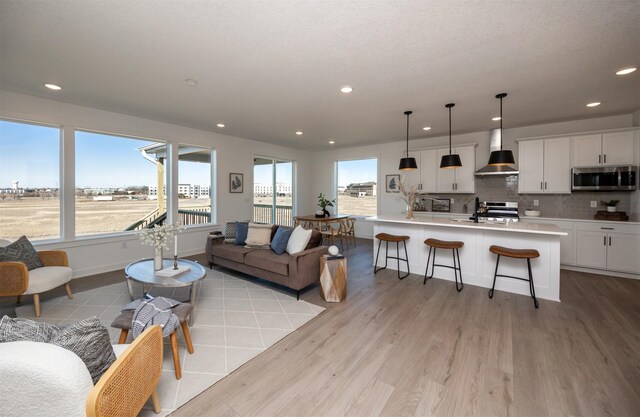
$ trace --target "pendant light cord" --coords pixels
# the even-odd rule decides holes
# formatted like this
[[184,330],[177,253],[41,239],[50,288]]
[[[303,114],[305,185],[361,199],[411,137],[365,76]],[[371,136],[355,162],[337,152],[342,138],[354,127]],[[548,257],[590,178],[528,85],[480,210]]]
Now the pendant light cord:
[[452,132],[451,123],[451,107],[449,107],[449,153],[451,156],[452,152],[452,147],[451,142],[452,144],[451,130]]
[[409,133],[409,119],[410,113],[408,113],[406,114],[407,118],[407,127],[406,132],[407,130],[406,137],[406,155],[408,159],[408,143],[409,137],[408,139]]
[[503,136],[503,119],[502,121],[503,111],[502,102],[503,98],[504,97],[500,96],[500,149],[502,152]]

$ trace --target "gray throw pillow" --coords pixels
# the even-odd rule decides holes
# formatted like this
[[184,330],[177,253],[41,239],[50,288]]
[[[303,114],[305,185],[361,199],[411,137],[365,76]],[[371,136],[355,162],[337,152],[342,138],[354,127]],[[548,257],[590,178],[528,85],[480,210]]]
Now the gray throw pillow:
[[5,315],[0,321],[0,343],[20,341],[49,342],[60,332],[60,327],[52,324],[20,318],[11,318]]
[[16,241],[7,246],[0,249],[0,261],[18,262],[22,262],[26,265],[28,270],[39,268],[44,266],[37,254],[36,250],[26,236],[22,236]]
[[109,332],[100,322],[96,316],[80,321],[62,329],[51,341],[51,343],[72,351],[83,360],[88,369],[95,385],[102,375],[116,359],[110,340]]

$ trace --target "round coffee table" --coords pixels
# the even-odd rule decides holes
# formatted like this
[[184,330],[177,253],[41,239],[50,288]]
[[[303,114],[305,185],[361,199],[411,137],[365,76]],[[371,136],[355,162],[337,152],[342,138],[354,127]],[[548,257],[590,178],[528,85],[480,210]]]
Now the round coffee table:
[[[197,291],[195,283],[202,279],[206,276],[206,272],[203,266],[194,261],[183,259],[178,260],[178,266],[189,266],[191,270],[172,277],[156,276],[153,267],[153,259],[145,259],[128,264],[125,269],[126,278],[129,295],[132,301],[134,301],[132,281],[143,284],[143,292],[146,294],[152,287],[161,287],[170,288],[191,286],[189,301],[194,305],[197,295]],[[173,266],[173,259],[164,258],[163,261],[163,268]]]

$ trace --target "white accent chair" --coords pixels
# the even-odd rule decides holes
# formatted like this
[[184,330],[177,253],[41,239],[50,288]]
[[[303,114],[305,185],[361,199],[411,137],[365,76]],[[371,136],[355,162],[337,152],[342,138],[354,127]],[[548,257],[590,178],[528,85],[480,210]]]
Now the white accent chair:
[[98,417],[105,416],[136,417],[150,397],[155,412],[160,413],[160,404],[156,389],[162,372],[163,356],[162,332],[159,326],[151,326],[130,344],[113,346],[117,359],[94,386],[90,375],[83,361],[71,351],[52,344],[27,341],[0,343],[0,385],[3,395],[0,405],[0,417],[49,417],[53,416],[76,417]]
[[[40,317],[41,313],[40,304],[40,294],[58,287],[64,285],[68,296],[71,300],[73,296],[69,283],[72,277],[72,269],[68,267],[68,260],[66,252],[59,250],[53,250],[51,251],[41,251],[37,252],[40,259],[45,266],[40,268],[33,269],[29,271],[24,263],[20,262],[0,262],[0,296],[17,296],[17,301],[21,302],[22,295],[33,295],[34,304],[36,317]],[[10,244],[8,240],[0,239],[0,247],[4,247]]]

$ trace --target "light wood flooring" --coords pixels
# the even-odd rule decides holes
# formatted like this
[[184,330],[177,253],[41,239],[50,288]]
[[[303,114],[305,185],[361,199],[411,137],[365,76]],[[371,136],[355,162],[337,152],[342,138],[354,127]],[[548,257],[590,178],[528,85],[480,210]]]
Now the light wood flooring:
[[[201,394],[171,415],[177,417],[198,416],[498,416],[638,416],[640,412],[640,281],[564,271],[561,278],[561,303],[541,300],[537,311],[529,297],[497,292],[493,300],[487,298],[487,289],[467,285],[459,294],[452,282],[434,279],[423,286],[421,275],[413,275],[400,282],[393,270],[373,274],[371,241],[359,239],[357,247],[348,251],[348,298],[340,304],[326,304],[327,311]],[[304,300],[325,306],[315,288],[301,295]]]
[[[492,301],[487,298],[487,289],[466,285],[460,294],[452,282],[434,279],[422,286],[422,270],[402,281],[397,279],[395,271],[383,271],[373,275],[371,241],[359,239],[357,246],[348,251],[348,295],[344,303],[324,304],[316,287],[302,294],[300,298],[328,308],[325,312],[216,384],[173,413],[175,417],[202,416],[445,416],[640,416],[640,281],[566,271],[561,272],[561,303],[542,300],[537,311],[529,297],[497,292]],[[71,283],[76,291],[122,280],[123,271],[116,271]],[[5,311],[14,305],[13,298],[0,300]]]

